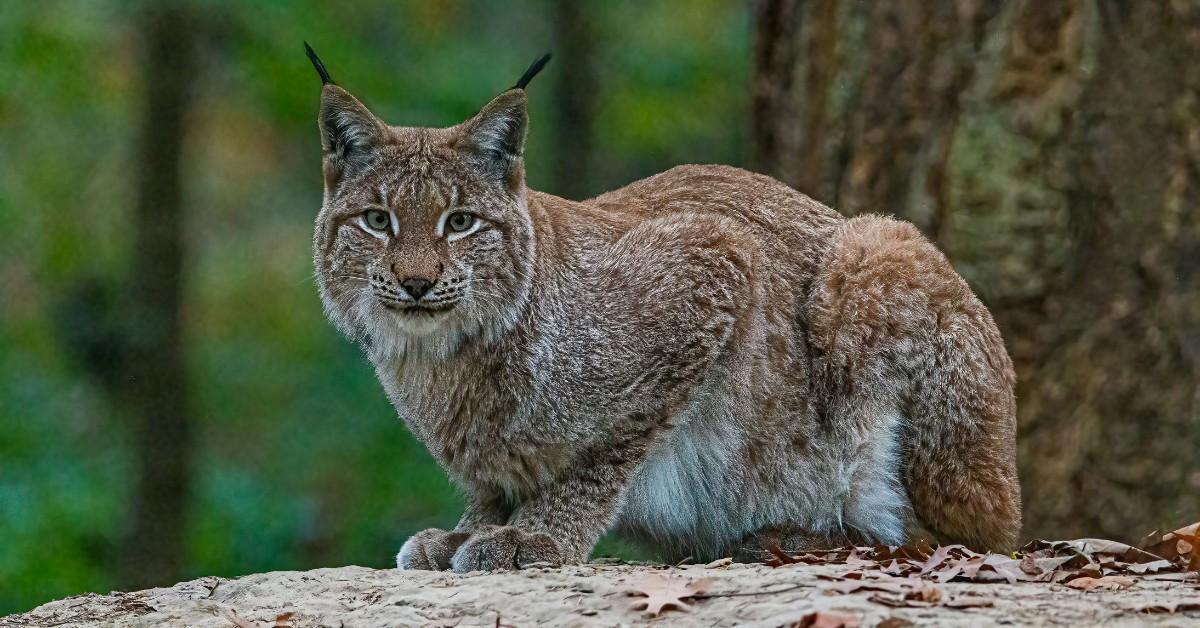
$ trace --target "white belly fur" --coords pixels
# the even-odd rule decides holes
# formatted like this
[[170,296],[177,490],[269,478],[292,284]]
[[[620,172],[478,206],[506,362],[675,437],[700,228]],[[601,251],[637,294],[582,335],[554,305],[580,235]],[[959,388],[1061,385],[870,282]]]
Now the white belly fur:
[[800,459],[789,465],[793,479],[784,487],[742,487],[741,449],[744,438],[718,404],[705,403],[694,409],[648,457],[630,482],[616,523],[618,528],[646,538],[655,548],[674,556],[716,556],[735,542],[767,525],[791,523],[819,533],[839,528],[856,530],[881,543],[902,544],[911,507],[900,481],[899,420],[891,416],[880,422],[882,433],[853,447],[853,453],[837,454],[827,449],[818,459]]

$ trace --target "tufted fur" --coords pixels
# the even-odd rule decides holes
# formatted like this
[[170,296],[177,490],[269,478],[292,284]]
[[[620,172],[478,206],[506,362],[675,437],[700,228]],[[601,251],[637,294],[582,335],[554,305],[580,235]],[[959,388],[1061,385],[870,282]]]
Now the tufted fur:
[[[900,543],[918,525],[948,540],[997,549],[1012,547],[1021,520],[1015,467],[1013,372],[991,317],[944,257],[909,224],[873,215],[849,219],[770,178],[723,166],[682,166],[581,203],[530,190],[524,183],[525,91],[507,90],[470,121],[444,130],[385,126],[340,86],[324,86],[320,118],[326,190],[313,241],[319,289],[330,321],[364,347],[395,410],[466,494],[466,510],[455,532],[428,530],[408,540],[397,559],[401,568],[473,570],[584,561],[603,532],[615,528],[672,558],[755,557],[765,542],[801,547],[854,541]],[[478,216],[478,229],[457,239],[442,232],[453,211]],[[373,233],[361,219],[368,208],[388,212],[391,229]],[[434,282],[429,292],[416,301],[400,287],[411,276]]]

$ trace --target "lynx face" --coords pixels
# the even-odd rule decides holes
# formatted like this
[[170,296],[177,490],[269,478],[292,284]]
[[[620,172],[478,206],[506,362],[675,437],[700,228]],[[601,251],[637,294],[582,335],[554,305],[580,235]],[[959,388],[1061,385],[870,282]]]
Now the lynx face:
[[521,89],[503,93],[471,120],[447,129],[387,127],[342,88],[329,84],[323,90],[320,123],[324,152],[325,196],[315,229],[314,256],[319,288],[327,315],[342,331],[372,351],[395,357],[417,352],[443,358],[474,337],[486,341],[513,325],[528,295],[533,251],[533,230],[528,211],[521,156],[525,124],[525,97]]

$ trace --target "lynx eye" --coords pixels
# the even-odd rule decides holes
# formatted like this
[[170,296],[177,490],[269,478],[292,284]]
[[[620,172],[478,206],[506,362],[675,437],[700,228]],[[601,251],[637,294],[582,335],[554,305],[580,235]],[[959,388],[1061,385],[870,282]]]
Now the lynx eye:
[[446,225],[447,231],[453,233],[461,233],[470,229],[475,224],[476,219],[473,215],[461,212],[456,212],[447,216]]
[[370,229],[378,231],[386,231],[390,223],[390,218],[387,212],[380,210],[368,210],[364,215],[364,220],[366,224]]

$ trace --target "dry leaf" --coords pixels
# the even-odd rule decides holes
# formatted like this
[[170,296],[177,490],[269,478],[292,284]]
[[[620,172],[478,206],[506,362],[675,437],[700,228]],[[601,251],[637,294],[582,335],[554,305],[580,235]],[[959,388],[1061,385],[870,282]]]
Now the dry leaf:
[[935,549],[928,544],[924,539],[919,539],[909,544],[901,546],[888,546],[878,545],[873,548],[871,548],[875,559],[880,561],[892,559],[900,559],[918,561],[925,561],[935,553]]
[[800,558],[791,556],[786,553],[774,542],[764,544],[764,549],[771,554],[771,558],[767,559],[765,562],[768,566],[775,567],[791,564],[795,564],[801,562]]
[[286,612],[278,614],[274,620],[254,620],[241,617],[233,608],[226,607],[222,607],[218,610],[221,616],[238,628],[291,628],[290,619],[294,616],[295,612]]
[[949,558],[961,558],[979,555],[961,545],[939,546],[925,561],[921,566],[921,574],[923,575],[941,567]]
[[834,611],[817,611],[804,616],[797,622],[792,623],[788,628],[858,628],[861,624],[858,616],[853,614]]
[[1077,557],[1072,555],[1064,556],[1040,558],[1030,554],[1022,556],[1019,566],[1021,571],[1032,576],[1041,576],[1053,573],[1061,568],[1068,563],[1077,560]]
[[1136,574],[1150,574],[1173,569],[1176,565],[1167,559],[1161,559],[1156,561],[1145,563],[1129,565],[1126,570]]
[[[852,554],[859,552],[870,552],[871,548],[847,546],[826,550],[814,550],[798,555],[791,555],[782,550],[775,542],[763,543],[763,548],[770,556],[763,563],[769,566],[776,567],[793,564],[846,564]],[[874,566],[873,562],[867,561],[867,564]]]
[[909,628],[915,624],[912,621],[898,617],[888,617],[879,622],[876,626],[876,628]]
[[915,585],[909,588],[900,595],[884,595],[876,594],[869,597],[869,601],[895,607],[929,607],[936,606],[942,602],[944,597],[941,589],[923,583],[915,580]]
[[1097,589],[1108,590],[1116,590],[1130,588],[1136,583],[1133,579],[1121,576],[1104,576],[1099,578],[1083,577],[1072,580],[1066,583],[1067,587],[1085,591],[1089,591]]
[[682,577],[657,574],[651,574],[644,577],[628,594],[644,596],[645,600],[637,600],[631,608],[633,610],[640,610],[652,616],[656,616],[669,607],[687,611],[692,607],[683,600],[706,592],[713,581],[709,578],[693,581]]
[[228,621],[238,628],[258,628],[258,622],[247,620],[239,616],[235,610],[231,608],[220,607],[219,613]]
[[[1200,543],[1197,538],[1200,533],[1200,523],[1195,523],[1164,534],[1160,537],[1151,539],[1151,544],[1147,549],[1168,559],[1174,560],[1182,564],[1187,562],[1189,571],[1195,571],[1200,565],[1194,565],[1195,560],[1200,559]],[[1157,533],[1150,536],[1157,537]]]
[[906,595],[906,599],[934,603],[941,603],[944,597],[941,589],[936,587],[923,584]]
[[1200,611],[1200,597],[1185,599],[1169,603],[1153,603],[1134,608],[1137,612],[1148,613],[1173,613],[1191,611]]
[[729,557],[718,559],[704,565],[704,567],[710,569],[721,568],[726,567],[732,564],[733,559]]
[[[980,554],[958,544],[934,548],[921,541],[902,546],[845,547],[796,555],[787,554],[776,545],[765,546],[770,556],[766,563],[773,566],[797,564],[843,564],[855,570],[838,580],[857,578],[875,572],[899,577],[916,575],[940,582],[959,581],[986,582],[1043,582],[1066,583],[1085,578],[1103,581],[1101,587],[1118,587],[1114,580],[1103,580],[1107,576],[1127,574],[1168,579],[1180,579],[1169,574],[1182,568],[1200,569],[1200,523],[1156,537],[1158,544],[1145,550],[1120,542],[1103,539],[1088,538],[1060,541],[1035,540],[1025,545],[1020,552],[1011,556],[999,554]],[[827,592],[881,591],[881,589],[844,584],[826,587]],[[1086,579],[1075,588],[1088,591]],[[883,593],[896,593],[883,588]]]
[[937,603],[926,602],[919,600],[911,600],[904,596],[889,595],[881,594],[872,594],[866,599],[871,602],[895,608],[925,608],[937,606]]
[[985,555],[976,555],[963,560],[957,565],[962,577],[974,582],[998,582],[1002,581],[1012,584],[1023,578],[1019,565],[1021,561],[998,554],[987,554]]
[[1194,572],[1181,572],[1177,573],[1163,573],[1147,575],[1142,578],[1148,580],[1182,582],[1190,582],[1188,581],[1200,582],[1200,573]]
[[901,581],[875,581],[853,580],[841,580],[820,587],[821,591],[827,595],[847,594],[864,591],[895,593],[903,595],[913,590],[913,586]]
[[955,598],[944,602],[943,606],[950,608],[962,609],[969,608],[976,608],[991,607],[994,605],[994,601],[990,599],[974,597],[964,597],[962,598]]
[[1111,562],[1136,563],[1145,563],[1161,560],[1163,556],[1135,548],[1127,544],[1103,539],[1085,538],[1065,541],[1053,541],[1035,540],[1025,545],[1020,552],[1024,555],[1033,555],[1038,558],[1056,556],[1077,555],[1085,563]]

